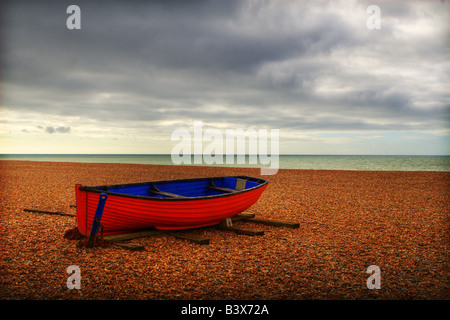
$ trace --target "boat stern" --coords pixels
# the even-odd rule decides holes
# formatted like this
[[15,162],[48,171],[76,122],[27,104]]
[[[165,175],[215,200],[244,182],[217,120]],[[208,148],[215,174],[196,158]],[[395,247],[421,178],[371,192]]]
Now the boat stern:
[[86,202],[86,192],[78,189],[81,187],[81,184],[76,184],[75,186],[76,200],[76,220],[78,231],[85,236],[88,234],[87,227]]

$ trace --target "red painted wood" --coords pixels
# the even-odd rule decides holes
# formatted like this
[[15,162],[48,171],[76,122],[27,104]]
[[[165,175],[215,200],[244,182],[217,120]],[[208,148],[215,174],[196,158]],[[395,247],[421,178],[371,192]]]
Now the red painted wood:
[[[107,235],[128,232],[142,229],[155,228],[161,230],[172,230],[196,228],[218,224],[224,220],[240,213],[248,208],[256,202],[268,185],[224,197],[214,197],[207,199],[160,200],[125,197],[109,194],[105,205],[101,222],[103,226],[103,234]],[[81,234],[87,235],[93,221],[99,198],[99,193],[79,190],[80,185],[76,185],[77,214],[77,226]]]

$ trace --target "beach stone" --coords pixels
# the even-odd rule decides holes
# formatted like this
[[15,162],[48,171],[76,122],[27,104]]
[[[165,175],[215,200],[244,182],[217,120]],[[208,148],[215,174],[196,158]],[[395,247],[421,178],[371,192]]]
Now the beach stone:
[[[13,161],[1,160],[0,165],[1,187],[9,192],[0,192],[0,299],[57,299],[80,300],[113,299],[157,300],[178,299],[236,299],[243,300],[266,299],[433,299],[448,300],[448,217],[450,205],[448,194],[449,172],[294,170],[280,169],[275,176],[260,176],[260,169],[207,167]],[[247,210],[258,218],[295,222],[301,225],[296,229],[284,228],[239,221],[233,223],[236,227],[263,230],[264,236],[251,237],[209,228],[188,231],[196,236],[210,239],[209,245],[203,246],[186,242],[164,234],[138,239],[147,250],[131,251],[106,244],[89,249],[82,246],[84,240],[78,237],[75,217],[44,215],[22,211],[27,208],[70,213],[75,213],[75,184],[98,185],[217,176],[244,175],[268,178],[269,184],[259,201]],[[369,276],[366,271],[370,265],[378,265],[381,271],[381,290],[369,290],[366,283]],[[81,289],[67,289],[67,266],[78,265],[81,273]]]

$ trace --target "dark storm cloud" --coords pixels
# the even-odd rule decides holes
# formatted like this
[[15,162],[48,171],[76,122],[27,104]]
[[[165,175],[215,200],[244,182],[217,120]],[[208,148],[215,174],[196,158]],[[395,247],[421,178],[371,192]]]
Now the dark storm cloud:
[[367,30],[366,23],[368,2],[244,1],[76,1],[81,9],[81,30],[66,29],[67,7],[73,2],[59,1],[15,1],[2,3],[2,85],[4,89],[2,104],[7,109],[69,117],[99,121],[106,125],[129,127],[144,126],[144,122],[198,120],[229,123],[242,127],[251,125],[304,130],[422,130],[446,127],[449,113],[449,97],[442,88],[449,78],[449,50],[442,36],[449,33],[445,23],[434,38],[411,31],[405,39],[398,25],[413,19],[444,21],[441,13],[448,9],[448,4],[439,2],[427,3],[382,2],[382,30]]

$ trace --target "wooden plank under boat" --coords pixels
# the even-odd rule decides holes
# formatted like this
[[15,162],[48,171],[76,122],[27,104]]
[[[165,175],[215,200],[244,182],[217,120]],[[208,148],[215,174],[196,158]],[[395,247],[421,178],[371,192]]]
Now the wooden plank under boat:
[[158,181],[139,183],[97,186],[86,186],[76,185],[77,227],[81,234],[87,235],[91,228],[99,199],[100,193],[106,193],[108,197],[103,212],[101,221],[104,235],[123,233],[144,229],[155,228],[159,230],[177,230],[203,227],[217,224],[242,212],[251,206],[258,200],[268,184],[268,180],[246,176],[220,177]]

